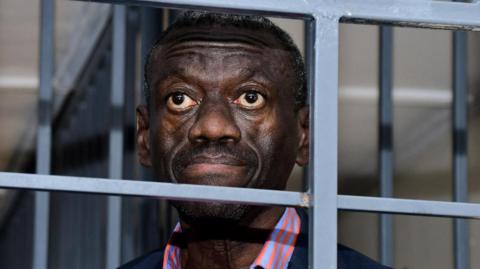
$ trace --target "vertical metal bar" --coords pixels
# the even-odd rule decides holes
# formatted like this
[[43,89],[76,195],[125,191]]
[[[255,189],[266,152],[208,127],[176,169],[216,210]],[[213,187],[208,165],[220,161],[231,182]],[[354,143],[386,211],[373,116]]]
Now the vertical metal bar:
[[[36,174],[49,174],[51,163],[51,139],[52,103],[53,89],[52,80],[54,69],[54,0],[41,0],[41,6],[40,23],[41,27],[40,32],[40,81],[38,105],[38,125],[36,159]],[[49,192],[36,192],[35,195],[33,256],[32,268],[36,269],[46,269],[48,266],[48,250],[49,228]]]
[[[127,19],[126,6],[114,5],[113,10],[113,30],[112,45],[113,49],[112,66],[111,105],[111,119],[109,145],[109,177],[118,179],[122,178],[123,164],[123,128],[122,119],[124,103],[126,47],[126,25]],[[107,237],[107,253],[106,268],[116,268],[120,265],[121,241],[121,198],[117,196],[108,196]]]
[[314,68],[309,70],[314,86],[310,94],[311,105],[310,138],[311,145],[310,179],[309,184],[312,195],[312,205],[310,209],[309,238],[309,268],[335,269],[337,265],[337,158],[338,123],[338,54],[339,42],[338,38],[339,24],[337,18],[328,16],[318,16],[307,29],[309,34],[314,35]]
[[[136,161],[135,146],[135,110],[137,105],[136,90],[125,91],[125,116],[124,120],[125,150],[123,176],[125,178],[135,179],[139,177],[137,173],[140,164]],[[126,51],[125,84],[125,89],[137,89],[137,85],[136,70],[138,70],[137,59],[137,37],[139,33],[140,25],[140,9],[136,7],[127,7]],[[122,246],[121,257],[126,260],[130,260],[138,256],[136,252],[136,238],[135,234],[138,220],[134,217],[137,210],[136,203],[131,199],[122,201],[122,239],[121,237]]]
[[[389,26],[380,26],[379,31],[379,112],[378,110],[379,124],[378,130],[379,132],[378,165],[380,181],[380,197],[393,197],[393,102],[392,96],[393,58],[393,29]],[[393,224],[392,215],[388,214],[380,214],[379,225],[380,244],[379,255],[381,263],[389,266],[393,266],[394,259],[393,244]]]
[[[154,44],[160,36],[163,30],[163,14],[162,9],[155,8],[151,7],[141,7],[141,19],[140,23],[141,31],[141,42],[142,66],[145,66],[145,62],[147,55]],[[142,79],[143,77],[143,71],[143,67],[142,70]],[[144,84],[142,84],[143,89]]]
[[[313,60],[314,54],[314,39],[315,35],[314,30],[314,24],[309,20],[304,20],[304,29],[305,34],[304,35],[304,61],[306,69],[306,86],[309,92],[311,92],[313,88],[314,84],[314,58]],[[310,176],[310,165],[308,164],[303,167],[302,184],[302,190],[306,192],[310,192],[310,184],[309,180]],[[310,105],[310,98],[307,98],[306,102]]]
[[[159,245],[166,243],[172,231],[172,226],[170,221],[169,206],[168,202],[164,200],[150,201],[144,200],[140,206],[142,209],[142,215],[149,215],[142,218],[142,223],[143,231],[140,238],[144,239],[142,246],[146,250]],[[141,7],[141,43],[142,67],[144,67],[149,52],[163,31],[165,25],[164,20],[165,14],[162,9],[150,7]],[[151,169],[140,166],[141,178],[146,179],[151,179],[154,177]],[[160,230],[157,226],[152,229],[152,220],[157,217],[153,223],[159,222]],[[160,236],[156,237],[150,235],[153,233],[160,233]],[[154,215],[144,212],[151,212],[155,211]],[[143,88],[145,84],[141,84],[144,91],[147,89]],[[144,73],[142,73],[142,82],[143,82]],[[162,217],[158,219],[158,213]],[[167,15],[170,19],[170,14]]]
[[[164,27],[163,18],[163,14],[162,9],[155,8],[151,7],[141,7],[141,19],[140,23],[141,33],[141,50],[142,60],[141,64],[144,68],[145,65],[148,54],[162,32]],[[146,175],[142,175],[142,178],[146,178],[150,179],[152,178],[150,169],[142,168],[142,172]],[[142,75],[141,73],[142,81],[142,90],[145,91],[144,76],[144,69],[142,67]]]
[[[454,182],[453,186],[454,194],[454,200],[458,202],[467,202],[468,198],[468,173],[467,150],[467,112],[468,108],[467,97],[467,79],[466,74],[467,62],[467,41],[466,32],[456,30],[453,34],[453,105],[452,109],[453,113],[452,119],[453,133],[453,174]],[[456,269],[469,269],[469,248],[468,225],[467,220],[461,219],[454,219],[454,234],[455,266]]]

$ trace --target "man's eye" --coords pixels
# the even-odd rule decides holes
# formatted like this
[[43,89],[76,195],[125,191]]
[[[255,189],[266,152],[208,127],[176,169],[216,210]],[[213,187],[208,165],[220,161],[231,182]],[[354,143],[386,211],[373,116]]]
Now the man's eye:
[[257,109],[263,107],[265,103],[265,98],[259,93],[255,91],[250,91],[243,93],[240,97],[235,100],[234,103],[248,109]]
[[196,101],[195,101],[187,95],[183,93],[179,92],[175,92],[168,97],[167,102],[167,107],[172,110],[179,111],[185,110],[198,104],[197,103]]

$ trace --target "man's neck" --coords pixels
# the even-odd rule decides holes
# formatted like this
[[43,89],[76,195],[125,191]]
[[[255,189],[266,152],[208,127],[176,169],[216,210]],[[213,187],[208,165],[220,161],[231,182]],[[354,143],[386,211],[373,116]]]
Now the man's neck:
[[184,245],[181,250],[182,268],[191,269],[214,269],[219,268],[226,269],[249,268],[261,251],[264,244],[284,212],[285,208],[274,207],[262,208],[258,215],[248,224],[241,226],[237,226],[215,225],[213,222],[212,225],[199,227],[190,225],[182,222]]

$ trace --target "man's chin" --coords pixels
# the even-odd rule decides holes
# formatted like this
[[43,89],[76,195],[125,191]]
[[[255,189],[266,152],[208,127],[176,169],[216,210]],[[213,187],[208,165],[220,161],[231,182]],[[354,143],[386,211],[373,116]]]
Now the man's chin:
[[171,201],[172,205],[177,209],[181,220],[193,226],[226,223],[240,223],[245,217],[250,210],[252,206],[244,205],[225,204],[213,202],[199,202],[177,201]]

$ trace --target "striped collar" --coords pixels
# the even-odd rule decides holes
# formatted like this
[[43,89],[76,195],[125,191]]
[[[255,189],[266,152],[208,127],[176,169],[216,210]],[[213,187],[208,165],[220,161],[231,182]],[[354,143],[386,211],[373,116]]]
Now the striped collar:
[[[284,212],[282,216],[271,233],[267,241],[265,242],[261,251],[251,266],[250,269],[262,268],[267,269],[273,268],[286,269],[292,255],[300,231],[301,221],[296,209],[288,207]],[[164,252],[163,269],[181,269],[180,252],[180,248],[172,244],[172,236],[167,244]],[[181,227],[179,222],[175,228],[173,234],[182,232]]]

